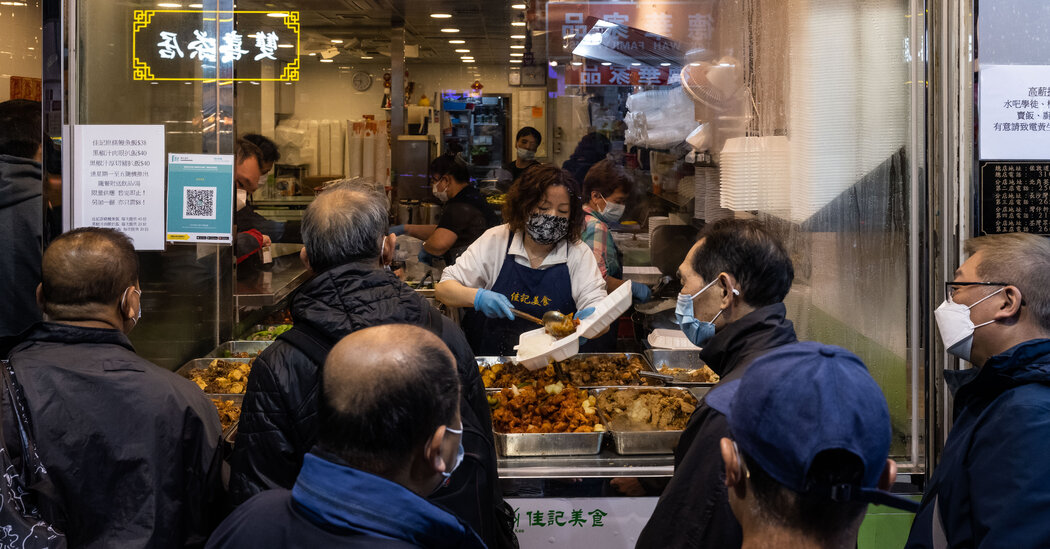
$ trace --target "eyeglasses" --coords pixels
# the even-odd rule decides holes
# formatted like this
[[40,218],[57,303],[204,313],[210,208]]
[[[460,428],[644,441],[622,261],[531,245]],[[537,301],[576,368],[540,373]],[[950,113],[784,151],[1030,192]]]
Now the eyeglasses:
[[1012,284],[1000,282],[970,282],[950,281],[945,283],[945,294],[949,301],[952,301],[955,293],[964,287],[969,286],[1009,286]]

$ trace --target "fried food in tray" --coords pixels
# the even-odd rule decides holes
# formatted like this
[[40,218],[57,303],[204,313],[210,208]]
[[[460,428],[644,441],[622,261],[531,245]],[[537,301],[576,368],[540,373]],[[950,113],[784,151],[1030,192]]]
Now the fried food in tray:
[[505,388],[498,393],[490,395],[493,427],[494,431],[500,433],[590,433],[604,430],[595,408],[595,397],[587,395],[585,391],[558,382],[545,387],[529,386]]
[[614,431],[684,430],[697,404],[696,400],[689,392],[675,389],[605,389],[599,395],[596,401],[597,407],[608,420],[609,428]]
[[665,375],[669,375],[677,381],[696,383],[716,383],[721,379],[709,366],[705,365],[697,369],[675,368],[664,366],[658,369],[658,373]]
[[225,431],[238,420],[241,412],[241,403],[236,401],[219,398],[213,398],[211,399],[216,408],[219,415],[222,430]]
[[220,394],[244,394],[251,363],[240,362],[221,359],[215,359],[210,362],[208,367],[191,371],[189,376],[205,393]]
[[560,381],[553,365],[549,363],[546,368],[534,371],[530,371],[521,365],[512,363],[499,363],[489,366],[479,366],[483,383],[486,388],[496,388],[519,387],[526,385],[536,385],[542,387],[556,383]]
[[614,355],[603,354],[570,358],[558,364],[570,384],[581,386],[643,385],[643,382],[637,372],[647,368],[640,356]]

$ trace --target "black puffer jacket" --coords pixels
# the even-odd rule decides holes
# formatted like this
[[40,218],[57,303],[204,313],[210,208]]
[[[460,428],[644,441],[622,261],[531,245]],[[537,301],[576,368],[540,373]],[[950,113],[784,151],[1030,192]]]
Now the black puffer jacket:
[[[43,244],[43,209],[41,164],[33,160],[0,154],[0,234],[4,235],[5,241],[4,253],[0,255],[0,303],[4,304],[3,313],[0,317],[0,336],[17,336],[35,322],[41,320],[41,313],[36,303],[35,296],[36,286],[41,282],[41,267]],[[5,355],[8,349],[2,348],[0,352]]]
[[[720,448],[720,438],[730,436],[728,424],[724,415],[701,403],[693,413],[675,451],[675,474],[661,496],[652,516],[639,537],[636,548],[739,548],[742,543],[742,531],[729,505]],[[798,341],[792,323],[787,319],[784,304],[778,303],[754,311],[724,328],[713,337],[700,353],[700,357],[721,377],[720,384],[740,378],[755,359],[777,347]]]
[[[378,269],[374,265],[350,264],[323,272],[304,284],[293,298],[291,312],[295,325],[307,325],[311,331],[326,338],[329,348],[349,333],[372,326],[396,323],[405,323],[432,328],[430,318],[440,318],[440,336],[456,357],[462,388],[461,414],[464,426],[465,459],[453,475],[450,484],[431,498],[469,523],[488,545],[495,546],[494,510],[500,501],[490,413],[476,362],[461,330],[450,319],[441,316],[420,296],[390,272]],[[299,348],[279,339],[257,358],[249,377],[231,464],[230,490],[235,502],[240,503],[261,491],[273,488],[292,488],[302,464],[303,456],[316,444],[320,367]]]

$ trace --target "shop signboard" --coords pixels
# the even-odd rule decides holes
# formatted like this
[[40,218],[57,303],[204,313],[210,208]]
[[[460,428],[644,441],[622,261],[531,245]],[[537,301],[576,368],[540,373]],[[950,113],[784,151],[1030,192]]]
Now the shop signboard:
[[164,250],[164,125],[77,125],[74,130],[73,227],[101,227],[119,230],[131,238],[137,251]]
[[[588,21],[589,17],[599,19],[623,27],[633,27],[649,34],[652,40],[670,39],[678,42],[690,49],[706,49],[712,44],[715,33],[715,0],[673,1],[656,1],[642,3],[610,2],[547,2],[548,51],[551,59],[569,58],[593,23]],[[629,44],[625,43],[621,48],[630,50]]]
[[[133,40],[131,61],[133,79],[144,81],[215,81],[215,63],[232,63],[234,68],[233,81],[297,81],[299,77],[300,33],[299,12],[293,11],[134,10],[132,17]],[[219,23],[231,22],[233,28],[218,37]]]
[[636,67],[626,67],[611,65],[607,66],[594,63],[590,63],[580,66],[570,66],[565,68],[565,85],[606,86],[666,85],[677,81],[678,73],[672,74],[669,68],[644,66]]
[[606,498],[506,498],[515,513],[515,530],[521,547],[573,547],[579,549],[628,549],[633,548],[641,532],[654,510],[658,501],[657,497],[610,497]]
[[1050,65],[984,65],[979,71],[979,178],[977,222],[979,234],[995,234],[1018,232],[1050,235]]
[[170,154],[168,159],[167,238],[168,242],[187,243],[232,244],[234,176],[234,157],[229,155],[186,154]]

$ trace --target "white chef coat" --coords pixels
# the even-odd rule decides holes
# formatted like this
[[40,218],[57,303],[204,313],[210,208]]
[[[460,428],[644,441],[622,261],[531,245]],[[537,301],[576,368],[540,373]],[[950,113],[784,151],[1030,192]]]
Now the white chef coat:
[[[507,244],[511,232],[508,224],[489,229],[469,246],[453,265],[444,269],[441,281],[454,280],[467,287],[491,289],[499,276],[507,253],[512,254],[517,264],[532,267],[520,233],[515,233],[508,251]],[[593,306],[607,296],[606,285],[591,249],[582,240],[572,244],[563,239],[553,249],[538,268],[545,269],[561,264],[566,264],[570,274],[571,293],[578,310]]]

